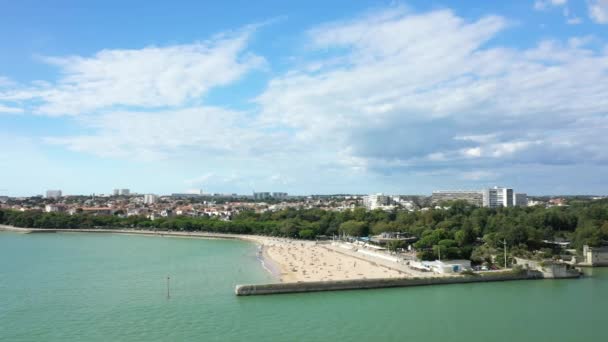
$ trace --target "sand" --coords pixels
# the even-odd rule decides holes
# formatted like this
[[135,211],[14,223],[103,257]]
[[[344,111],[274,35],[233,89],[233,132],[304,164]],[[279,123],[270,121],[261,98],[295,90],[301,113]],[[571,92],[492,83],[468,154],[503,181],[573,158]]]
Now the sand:
[[327,249],[323,245],[308,241],[280,239],[266,238],[262,244],[265,257],[270,259],[278,268],[281,282],[300,282],[357,279],[388,278],[399,278],[408,275],[384,266]]

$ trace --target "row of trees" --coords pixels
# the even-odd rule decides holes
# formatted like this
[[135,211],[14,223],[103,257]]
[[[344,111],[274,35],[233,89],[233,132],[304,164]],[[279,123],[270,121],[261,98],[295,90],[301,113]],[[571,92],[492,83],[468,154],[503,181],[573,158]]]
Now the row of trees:
[[287,209],[275,212],[256,213],[248,211],[240,213],[231,222],[210,218],[172,217],[153,220],[138,216],[124,218],[116,216],[69,215],[61,213],[44,213],[36,211],[21,211],[0,210],[0,223],[23,227],[52,228],[118,228],[153,229],[183,231],[204,231],[230,233],[267,235],[307,239],[313,239],[321,235],[330,236],[337,235],[364,236],[391,231],[407,233],[419,239],[414,245],[423,259],[435,259],[440,252],[443,258],[471,258],[478,261],[487,260],[505,241],[511,250],[525,252],[547,248],[546,240],[564,239],[572,241],[574,247],[581,249],[584,244],[596,246],[608,239],[608,200],[574,201],[567,207],[489,208],[480,208],[458,201],[442,204],[443,209],[433,209],[412,212],[404,211],[385,212],[380,210],[368,211],[362,208],[340,212],[327,211],[319,209]]

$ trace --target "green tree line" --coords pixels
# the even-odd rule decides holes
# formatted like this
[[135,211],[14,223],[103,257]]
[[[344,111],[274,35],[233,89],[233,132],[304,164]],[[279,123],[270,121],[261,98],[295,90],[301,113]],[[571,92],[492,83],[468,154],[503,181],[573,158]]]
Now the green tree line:
[[565,207],[489,208],[479,208],[462,201],[456,201],[442,204],[443,208],[414,211],[368,211],[362,208],[340,212],[317,209],[289,209],[273,212],[256,213],[252,211],[242,212],[229,221],[205,217],[190,217],[180,216],[151,220],[142,216],[127,217],[79,214],[71,215],[63,213],[46,213],[38,211],[26,211],[0,210],[0,223],[24,228],[102,228],[119,229],[123,228],[180,231],[201,231],[227,233],[264,235],[307,239],[336,235],[365,236],[378,234],[382,232],[404,232],[419,239],[414,245],[423,259],[434,259],[441,253],[442,258],[464,258],[482,262],[501,249],[504,240],[511,250],[524,253],[548,247],[543,241],[561,238],[571,241],[574,247],[580,249],[584,245],[597,246],[608,239],[608,200],[583,201],[577,199]]

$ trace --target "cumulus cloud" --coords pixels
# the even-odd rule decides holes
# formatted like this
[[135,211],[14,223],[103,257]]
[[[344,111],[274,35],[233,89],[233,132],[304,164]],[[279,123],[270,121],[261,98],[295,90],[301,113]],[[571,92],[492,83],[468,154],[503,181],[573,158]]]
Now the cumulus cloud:
[[588,0],[588,6],[589,16],[594,23],[603,24],[608,24],[608,0]]
[[20,102],[36,93],[35,111],[50,115],[95,113],[78,116],[85,128],[79,136],[47,137],[46,142],[105,157],[144,160],[203,160],[210,165],[229,165],[221,172],[211,167],[200,168],[185,182],[192,187],[200,184],[224,182],[225,169],[242,170],[243,187],[289,184],[304,180],[324,184],[330,178],[337,184],[351,184],[368,175],[388,181],[393,174],[455,174],[460,179],[471,181],[493,180],[507,173],[495,171],[536,166],[550,171],[555,165],[608,165],[608,135],[608,51],[592,48],[603,43],[593,37],[572,37],[566,41],[544,40],[529,48],[503,47],[496,38],[510,27],[508,19],[492,15],[472,20],[461,18],[449,9],[418,13],[396,8],[344,21],[325,23],[307,31],[305,63],[291,66],[286,72],[275,74],[254,101],[258,108],[246,112],[201,104],[209,89],[230,84],[264,63],[262,58],[247,52],[248,32],[225,36],[198,44],[136,50],[108,50],[89,57],[66,57],[45,60],[58,66],[63,73],[60,81],[9,91],[0,90],[0,100]]
[[181,106],[192,100],[201,99],[212,87],[225,86],[237,80],[250,70],[261,67],[265,62],[263,58],[245,51],[251,33],[250,28],[234,33],[219,35],[210,40],[191,44],[164,46],[151,46],[140,49],[121,50],[115,49],[103,50],[92,56],[42,57],[42,61],[58,68],[62,74],[58,81],[50,83],[43,82],[27,87],[18,88],[0,92],[0,101],[19,101],[34,100],[38,104],[33,106],[33,111],[42,114],[58,116],[67,115],[89,114],[101,110],[130,107],[143,108],[157,108]]
[[324,24],[309,31],[310,46],[317,55],[316,68],[296,68],[271,80],[267,88],[256,100],[261,108],[261,120],[269,125],[282,125],[290,127],[299,141],[323,148],[334,148],[340,161],[360,169],[405,169],[444,167],[449,164],[469,168],[475,164],[488,168],[515,163],[552,163],[551,159],[574,163],[582,158],[595,163],[608,163],[607,154],[587,146],[589,133],[602,142],[607,142],[596,126],[589,126],[586,135],[580,131],[581,118],[595,118],[604,124],[608,99],[608,55],[586,47],[587,41],[582,38],[568,42],[546,40],[527,50],[497,46],[492,40],[509,27],[507,19],[488,15],[472,22],[459,17],[447,9],[423,13],[411,13],[404,10],[392,10],[348,21]]

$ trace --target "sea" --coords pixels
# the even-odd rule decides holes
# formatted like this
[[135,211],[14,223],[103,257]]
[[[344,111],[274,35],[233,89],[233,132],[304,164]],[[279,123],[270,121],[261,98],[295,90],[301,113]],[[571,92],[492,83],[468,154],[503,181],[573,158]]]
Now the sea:
[[606,329],[608,322],[608,269],[586,269],[584,278],[572,280],[540,280],[431,286],[403,288],[243,297],[235,297],[234,290],[236,284],[275,282],[257,257],[257,245],[243,241],[90,233],[47,233],[25,234],[0,231],[0,341],[345,341],[559,341],[608,340]]

